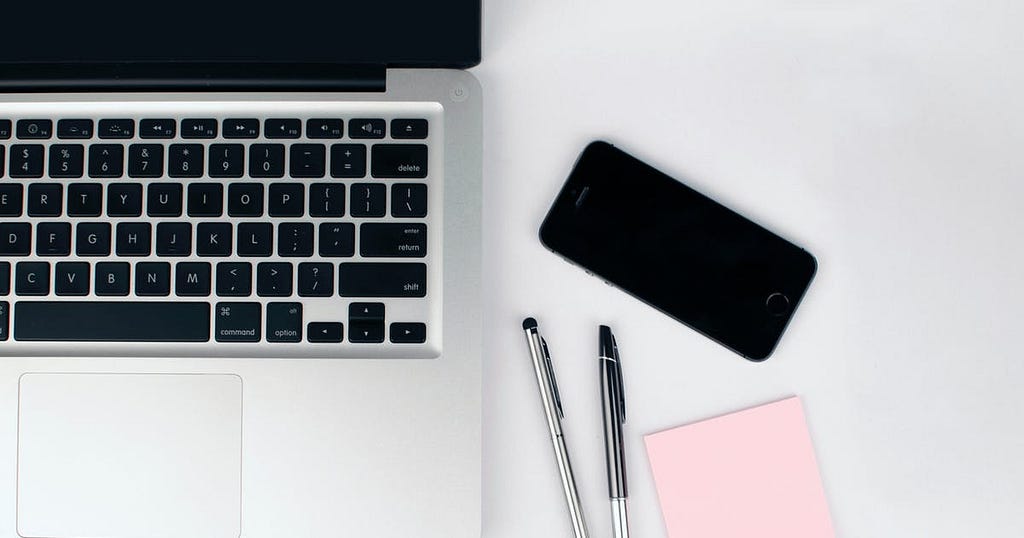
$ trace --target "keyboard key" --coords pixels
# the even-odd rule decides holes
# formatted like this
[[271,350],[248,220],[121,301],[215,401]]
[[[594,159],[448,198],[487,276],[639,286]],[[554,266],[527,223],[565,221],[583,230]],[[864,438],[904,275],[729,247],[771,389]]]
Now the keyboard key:
[[135,294],[140,297],[149,296],[167,296],[170,292],[170,264],[165,262],[144,262],[136,264],[135,279]]
[[344,297],[426,297],[426,265],[422,263],[341,263],[339,270],[339,294]]
[[60,216],[63,211],[63,185],[58,183],[34,183],[29,185],[28,190],[27,212],[30,217],[53,217]]
[[326,222],[319,225],[319,231],[318,252],[321,257],[350,257],[354,255],[355,235],[355,227],[353,223],[330,223]]
[[102,186],[94,183],[73,183],[68,186],[67,213],[69,217],[95,217],[101,215],[102,203]]
[[382,184],[357,183],[352,185],[350,194],[351,200],[351,216],[356,217],[381,217],[385,216],[386,210],[386,187]]
[[298,138],[301,134],[301,121],[297,119],[266,119],[264,126],[264,134],[267,139],[293,139]]
[[384,339],[384,305],[380,303],[352,303],[349,308],[349,341],[355,343],[382,343]]
[[128,173],[129,177],[136,178],[158,178],[164,176],[164,147],[159,144],[133,144],[129,146]]
[[426,342],[426,325],[423,323],[392,323],[390,326],[390,342],[395,343],[409,344],[422,343]]
[[385,134],[385,121],[382,119],[352,119],[349,125],[349,137],[355,139],[376,139],[383,138]]
[[22,215],[23,207],[23,185],[16,183],[0,184],[0,216],[9,217],[18,217]]
[[111,224],[104,222],[81,222],[76,224],[76,255],[81,256],[109,256],[111,249]]
[[371,175],[375,178],[425,178],[427,174],[427,146],[422,144],[378,144],[373,146],[371,154]]
[[345,188],[343,184],[331,183],[317,183],[310,186],[309,214],[313,217],[342,217],[345,213]]
[[269,223],[240,223],[238,226],[238,236],[237,253],[239,256],[250,257],[254,256],[261,257],[269,257],[272,251],[273,239],[273,226]]
[[52,135],[52,130],[53,124],[52,120],[36,119],[26,119],[17,121],[17,138],[26,140],[43,139],[49,139]]
[[391,136],[395,139],[426,139],[428,132],[428,122],[424,119],[395,119],[391,121]]
[[427,186],[423,184],[394,184],[391,188],[391,213],[393,217],[400,218],[422,218],[427,216]]
[[98,136],[102,139],[129,139],[134,137],[135,123],[133,119],[101,119],[98,125]]
[[8,301],[0,301],[0,341],[5,341],[9,338],[8,334],[9,328],[10,307]]
[[331,176],[334,178],[361,178],[366,176],[366,146],[361,144],[335,144],[331,146]]
[[57,124],[57,136],[61,139],[92,139],[94,123],[91,119],[66,119],[64,120],[59,120]]
[[9,139],[11,136],[12,128],[12,124],[11,120],[7,119],[0,119],[0,139]]
[[94,144],[89,146],[89,176],[93,178],[118,178],[123,175],[124,163],[124,147],[116,144]]
[[90,280],[90,267],[89,263],[81,262],[61,262],[56,264],[55,269],[55,291],[58,296],[84,296],[89,294]]
[[303,325],[302,320],[302,303],[268,303],[267,308],[266,338],[268,342],[300,342],[302,338]]
[[232,245],[232,223],[213,222],[215,223],[204,222],[197,225],[197,230],[196,251],[199,256],[227,256],[231,255]]
[[425,224],[401,223],[368,223],[360,225],[360,255],[364,257],[425,257],[427,253],[427,229]]
[[312,256],[313,250],[313,234],[314,228],[312,223],[282,223],[278,225],[278,256],[283,257],[307,257]]
[[10,163],[9,174],[11,178],[39,178],[43,176],[44,156],[44,146],[35,144],[27,145],[21,145],[19,144],[10,146]]
[[0,295],[8,295],[10,291],[11,264],[7,261],[0,261]]
[[220,302],[215,305],[215,339],[219,342],[259,342],[261,338],[262,308],[261,303],[236,303]]
[[285,149],[284,145],[280,144],[254,144],[250,146],[249,169],[249,175],[254,178],[278,178],[283,177],[284,173]]
[[2,178],[4,174],[6,161],[5,153],[6,147],[4,146],[0,146],[0,178]]
[[263,199],[264,195],[264,186],[260,183],[234,183],[229,185],[228,192],[228,215],[232,217],[259,217],[263,215],[264,207]]
[[143,139],[170,139],[175,137],[176,131],[176,122],[172,119],[142,119],[139,128],[140,129],[139,136]]
[[264,297],[287,297],[292,295],[292,265],[289,263],[265,262],[257,265],[257,295]]
[[306,137],[312,139],[334,139],[341,138],[343,133],[343,121],[339,119],[309,119],[306,124]]
[[0,222],[0,256],[28,256],[31,251],[32,231],[30,223],[22,223]]
[[223,211],[223,185],[220,183],[191,183],[188,189],[188,206],[187,211],[189,216],[196,217],[218,217],[222,215]]
[[270,185],[269,190],[268,212],[271,217],[299,217],[304,215],[304,185],[296,183],[275,183]]
[[181,183],[152,183],[147,186],[147,215],[153,217],[177,217],[182,214],[183,190]]
[[67,301],[43,302],[39,301],[18,301],[14,326],[14,338],[21,341],[76,341],[167,342],[205,342],[209,340],[210,304],[203,302],[159,302],[155,301],[133,302]]
[[96,264],[95,294],[99,296],[126,296],[129,292],[129,284],[130,264],[122,262],[102,262]]
[[237,297],[246,297],[252,295],[252,268],[251,263],[225,262],[217,264],[217,269],[216,292],[218,296]]
[[218,129],[218,122],[214,119],[183,119],[181,126],[181,137],[185,139],[207,139],[216,137]]
[[69,256],[71,248],[71,224],[59,222],[46,222],[37,224],[37,230],[36,252],[37,256]]
[[182,262],[176,264],[175,271],[175,293],[177,296],[190,297],[204,297],[210,295],[211,287],[211,267],[209,263],[203,262]]
[[50,290],[50,264],[46,262],[18,262],[16,265],[15,288],[16,294],[22,296],[39,296],[48,295]]
[[300,263],[298,266],[298,292],[299,296],[308,297],[329,297],[333,295],[334,284],[334,265],[330,263]]
[[204,172],[204,147],[200,144],[171,144],[168,148],[168,174],[170,177],[183,178],[197,178],[202,176]]
[[318,144],[295,144],[290,147],[290,176],[297,178],[321,178],[325,176],[326,156],[326,149],[324,145]]
[[214,144],[210,146],[210,152],[209,175],[214,178],[239,178],[243,176],[244,170],[244,146],[240,144]]
[[191,255],[192,251],[192,227],[190,223],[186,222],[162,222],[157,224],[156,241],[156,255],[163,257],[186,257]]
[[223,127],[223,137],[229,139],[245,139],[258,138],[260,126],[258,119],[225,119]]
[[84,146],[76,144],[55,144],[50,146],[49,161],[49,175],[53,178],[79,178],[83,176],[84,162]]
[[139,184],[110,184],[107,189],[107,215],[114,217],[134,217],[141,216],[143,203],[142,194],[142,186]]
[[307,341],[311,343],[340,343],[343,339],[343,324],[339,322],[310,322],[307,327]]
[[116,256],[149,256],[151,253],[151,224],[147,222],[119,222],[116,227]]

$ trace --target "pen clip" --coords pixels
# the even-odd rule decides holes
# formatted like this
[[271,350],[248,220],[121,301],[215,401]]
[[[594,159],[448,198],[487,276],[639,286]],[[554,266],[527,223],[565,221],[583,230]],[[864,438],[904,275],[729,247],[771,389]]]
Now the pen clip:
[[564,413],[556,378],[553,370],[553,366],[550,353],[546,341],[543,337],[540,337],[541,346],[543,350],[547,373],[550,385],[551,385],[555,404],[560,419],[564,419]]
[[617,380],[618,399],[618,403],[620,411],[620,424],[626,424],[626,411],[624,391],[624,385],[622,372],[621,361],[614,333],[611,337],[613,357],[614,361]]

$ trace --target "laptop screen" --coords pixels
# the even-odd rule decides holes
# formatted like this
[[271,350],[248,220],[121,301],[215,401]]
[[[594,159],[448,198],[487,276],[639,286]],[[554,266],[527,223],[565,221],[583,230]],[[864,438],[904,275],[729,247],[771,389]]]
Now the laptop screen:
[[224,2],[220,0],[179,0],[164,3],[112,0],[101,2],[74,0],[38,0],[26,2],[8,2],[3,9],[4,29],[0,36],[0,63],[129,62],[238,62],[382,64],[394,67],[469,67],[480,60],[480,0],[445,0],[436,2],[420,0],[288,0],[281,2]]

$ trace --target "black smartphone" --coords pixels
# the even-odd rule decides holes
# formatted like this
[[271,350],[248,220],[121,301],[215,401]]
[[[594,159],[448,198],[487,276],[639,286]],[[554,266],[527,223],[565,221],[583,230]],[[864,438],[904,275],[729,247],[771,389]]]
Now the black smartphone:
[[761,361],[770,356],[816,272],[816,261],[809,253],[733,211],[607,143],[594,141],[584,150],[541,226],[540,239],[546,247],[599,277],[750,360]]

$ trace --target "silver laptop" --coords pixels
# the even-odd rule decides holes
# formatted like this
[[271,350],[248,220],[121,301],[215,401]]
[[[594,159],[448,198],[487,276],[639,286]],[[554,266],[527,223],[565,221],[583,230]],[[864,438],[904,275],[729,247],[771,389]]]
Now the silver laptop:
[[480,308],[481,90],[467,69],[480,59],[480,1],[355,3],[302,0],[276,5],[176,2],[157,12],[128,2],[91,3],[66,1],[6,5],[0,55],[0,537],[97,538],[333,536],[455,538],[480,536]]

